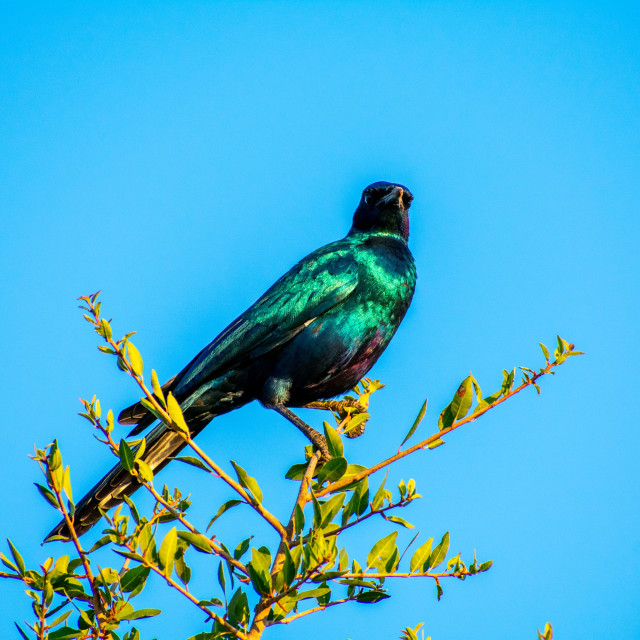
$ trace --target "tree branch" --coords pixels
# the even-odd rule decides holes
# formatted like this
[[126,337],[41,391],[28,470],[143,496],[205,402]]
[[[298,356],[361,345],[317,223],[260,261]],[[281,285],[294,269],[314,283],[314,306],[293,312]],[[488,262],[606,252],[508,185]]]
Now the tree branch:
[[526,388],[533,385],[540,377],[553,372],[550,370],[559,365],[554,361],[516,388],[511,390],[493,403],[460,420],[454,422],[451,426],[432,435],[428,438],[409,448],[396,454],[377,464],[356,474],[345,477],[330,484],[323,489],[315,493],[317,498],[333,493],[353,483],[361,480],[405,457],[417,451],[428,448],[444,436],[466,424],[473,422],[478,418],[508,399],[519,393]]

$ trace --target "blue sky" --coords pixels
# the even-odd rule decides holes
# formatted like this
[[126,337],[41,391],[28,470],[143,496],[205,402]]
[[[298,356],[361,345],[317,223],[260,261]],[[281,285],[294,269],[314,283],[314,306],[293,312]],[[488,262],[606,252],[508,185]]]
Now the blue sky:
[[[79,398],[98,394],[104,406],[119,409],[137,398],[135,387],[95,347],[96,339],[76,309],[75,298],[102,288],[105,311],[119,333],[138,330],[136,345],[162,378],[169,378],[300,257],[346,233],[362,188],[375,180],[400,181],[414,192],[410,244],[420,272],[416,296],[404,324],[371,374],[388,385],[376,395],[366,437],[347,443],[350,461],[372,464],[396,449],[426,395],[430,402],[422,433],[436,429],[437,416],[470,369],[488,392],[499,387],[503,367],[542,365],[537,341],[552,343],[557,332],[588,353],[542,382],[542,396],[527,392],[448,438],[446,446],[413,457],[391,472],[390,479],[414,477],[424,499],[402,513],[429,537],[451,531],[452,551],[494,560],[492,571],[467,582],[445,585],[445,598],[437,604],[432,583],[398,581],[392,598],[377,606],[340,607],[264,636],[277,638],[317,637],[318,624],[333,639],[391,638],[421,621],[434,640],[531,638],[550,619],[560,638],[628,638],[640,635],[640,538],[635,369],[638,359],[638,216],[640,201],[640,11],[635,3],[455,2],[215,3],[2,3],[0,7],[0,179],[3,367],[0,372],[5,440],[2,455],[5,500],[0,533],[13,539],[31,564],[63,549],[38,545],[56,519],[32,488],[38,474],[26,454],[58,436],[78,496],[112,463],[77,414]],[[273,510],[285,512],[293,486],[282,478],[304,444],[300,435],[275,414],[253,405],[215,420],[199,440],[219,460],[236,459],[259,479]],[[204,485],[196,472],[183,468],[166,470],[160,480],[193,491],[202,520],[228,496],[223,487]],[[147,638],[185,638],[201,629],[199,616],[185,604],[172,619],[143,626]],[[29,616],[28,602],[15,584],[1,584],[0,636],[13,637],[12,621]],[[220,526],[220,538],[233,543],[254,526],[243,514],[231,514]],[[368,544],[389,531],[385,523],[374,523],[360,535]],[[162,584],[148,587],[149,601],[169,602]]]

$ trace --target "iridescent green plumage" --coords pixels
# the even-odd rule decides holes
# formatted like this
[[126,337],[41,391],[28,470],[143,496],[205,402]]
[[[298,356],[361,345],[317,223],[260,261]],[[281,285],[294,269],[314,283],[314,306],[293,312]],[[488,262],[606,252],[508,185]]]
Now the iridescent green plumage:
[[[246,311],[233,322],[177,375],[164,385],[165,391],[171,391],[180,404],[192,435],[198,434],[211,419],[256,399],[286,416],[309,436],[314,435],[287,408],[338,395],[353,387],[370,369],[393,337],[411,302],[416,282],[415,264],[408,248],[408,211],[413,195],[403,186],[380,182],[365,188],[348,235],[309,254],[282,277]],[[109,509],[138,487],[137,481],[118,465],[93,488],[76,507],[76,527],[81,534],[99,519],[99,509]],[[181,436],[161,424],[146,435],[146,448],[143,458],[154,471],[161,469],[185,444]],[[121,412],[120,423],[137,425],[132,433],[139,433],[154,422],[154,418],[139,403]],[[60,524],[50,535],[66,534],[66,528]]]

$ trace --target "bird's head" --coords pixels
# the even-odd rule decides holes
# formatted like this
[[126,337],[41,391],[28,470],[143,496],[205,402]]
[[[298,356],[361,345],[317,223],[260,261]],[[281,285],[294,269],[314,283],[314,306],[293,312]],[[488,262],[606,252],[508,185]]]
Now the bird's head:
[[364,232],[368,231],[377,232],[384,232],[396,234],[408,241],[409,233],[409,226],[408,211],[411,205],[413,196],[407,187],[394,183],[380,181],[372,184],[364,189],[360,202],[354,214],[352,227],[350,233]]

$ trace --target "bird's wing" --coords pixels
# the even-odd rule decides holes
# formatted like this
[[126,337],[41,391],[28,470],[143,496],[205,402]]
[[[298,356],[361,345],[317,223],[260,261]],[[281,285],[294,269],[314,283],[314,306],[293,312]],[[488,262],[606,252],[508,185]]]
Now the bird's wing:
[[352,293],[358,282],[357,265],[349,248],[337,248],[334,243],[309,255],[283,276],[245,312],[233,322],[210,344],[178,375],[174,393],[183,395],[243,360],[263,355],[289,341],[314,319],[340,303]]
[[[308,255],[283,276],[248,309],[225,329],[178,374],[162,387],[166,391],[171,391],[179,398],[185,398],[201,385],[246,359],[254,358],[267,353],[289,341],[312,321],[348,297],[356,287],[358,280],[357,266],[351,247],[346,239],[326,246]],[[139,424],[132,434],[138,433],[153,422],[153,417],[138,403],[122,411],[118,420],[124,424]]]

